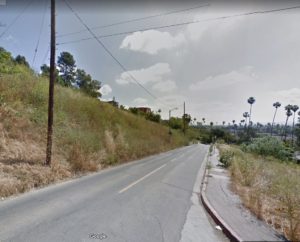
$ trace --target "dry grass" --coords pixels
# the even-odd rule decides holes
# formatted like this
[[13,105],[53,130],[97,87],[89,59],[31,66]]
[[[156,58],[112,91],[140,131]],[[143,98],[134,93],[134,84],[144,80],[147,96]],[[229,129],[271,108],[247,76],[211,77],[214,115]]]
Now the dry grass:
[[300,167],[291,163],[283,163],[273,158],[268,157],[264,157],[242,152],[238,147],[225,145],[219,145],[221,154],[226,150],[230,150],[235,153],[230,168],[229,167],[232,180],[232,187],[235,192],[239,194],[245,206],[251,210],[259,218],[265,221],[292,241],[300,241]]
[[0,191],[1,197],[5,197],[24,192],[31,190],[33,188],[41,187],[73,176],[69,168],[64,166],[60,164],[55,164],[50,168],[42,165],[36,164],[30,164],[22,162],[22,163],[10,165],[8,164],[4,164],[0,162]]
[[56,86],[55,91],[54,137],[53,157],[54,165],[51,169],[42,165],[45,157],[47,116],[48,81],[35,75],[26,69],[20,69],[18,73],[12,74],[0,74],[0,198],[27,191],[32,188],[42,186],[83,173],[96,171],[103,168],[175,148],[187,144],[189,140],[177,131],[170,137],[168,133],[168,128],[160,124],[151,122],[127,112],[115,108],[94,98],[89,97],[77,90]]

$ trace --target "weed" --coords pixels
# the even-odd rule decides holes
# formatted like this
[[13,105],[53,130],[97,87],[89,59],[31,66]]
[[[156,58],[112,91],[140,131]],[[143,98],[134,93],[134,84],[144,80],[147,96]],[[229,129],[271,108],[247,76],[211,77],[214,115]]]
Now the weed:
[[245,205],[260,218],[272,224],[274,228],[284,232],[285,236],[292,241],[298,241],[300,238],[300,167],[292,163],[283,163],[278,159],[267,156],[261,156],[241,151],[237,146],[219,145],[221,154],[229,151],[234,154],[229,168],[234,187]]

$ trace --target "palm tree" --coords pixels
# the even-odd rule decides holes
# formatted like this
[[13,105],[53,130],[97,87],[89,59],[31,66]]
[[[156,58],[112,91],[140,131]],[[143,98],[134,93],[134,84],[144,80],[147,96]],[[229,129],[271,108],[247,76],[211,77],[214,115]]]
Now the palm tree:
[[244,112],[243,115],[243,116],[245,119],[245,128],[247,125],[247,120],[249,117],[249,113],[248,112]]
[[205,118],[202,118],[203,123],[205,124]]
[[236,134],[236,124],[235,126],[236,120],[232,120],[234,130],[234,134]]
[[294,131],[295,121],[296,113],[299,108],[299,106],[295,105],[293,105],[291,109],[294,113],[293,119],[292,134],[292,146],[294,143]]
[[293,106],[289,104],[290,105],[285,106],[286,114],[287,117],[286,120],[284,132],[284,141],[286,141],[287,135],[287,126],[289,117],[292,116],[292,111],[291,111],[293,107]]
[[224,127],[226,123],[226,122],[224,120],[222,123]]
[[273,128],[275,120],[275,119],[277,112],[278,108],[281,107],[281,103],[277,102],[275,102],[274,104],[273,102],[273,107],[275,107],[275,111],[272,123],[271,132],[271,137],[273,134]]
[[250,105],[249,121],[249,124],[251,124],[251,120],[252,110],[252,106],[255,102],[256,101],[254,97],[249,97],[248,100],[247,100]]

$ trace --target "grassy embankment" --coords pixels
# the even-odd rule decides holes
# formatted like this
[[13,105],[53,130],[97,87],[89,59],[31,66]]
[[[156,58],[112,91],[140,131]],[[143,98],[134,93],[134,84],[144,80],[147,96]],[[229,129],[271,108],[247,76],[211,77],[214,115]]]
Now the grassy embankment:
[[300,241],[300,166],[290,162],[285,162],[270,156],[264,156],[242,151],[239,146],[231,146],[223,144],[218,146],[220,151],[220,157],[230,162],[229,169],[231,176],[233,190],[240,196],[245,206],[251,210],[256,216],[271,225],[280,232],[284,233],[286,237],[293,241]]
[[167,127],[113,107],[94,98],[89,97],[77,90],[60,86],[55,86],[55,112],[54,137],[53,164],[51,168],[43,166],[45,155],[47,118],[48,80],[35,75],[25,66],[11,64],[14,69],[10,70],[10,66],[4,66],[5,71],[0,73],[0,198],[27,191],[34,187],[42,186],[88,172],[96,171],[102,168],[172,149],[188,144],[188,138],[183,136],[179,131],[174,131],[170,138]]

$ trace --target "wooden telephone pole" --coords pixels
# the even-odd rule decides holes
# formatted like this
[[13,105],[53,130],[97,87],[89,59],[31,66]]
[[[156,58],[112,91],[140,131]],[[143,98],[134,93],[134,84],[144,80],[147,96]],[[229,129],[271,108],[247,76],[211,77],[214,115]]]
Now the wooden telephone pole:
[[45,164],[49,166],[51,165],[52,148],[53,130],[53,121],[54,99],[54,94],[55,72],[55,68],[56,70],[55,63],[56,50],[55,21],[55,0],[51,0],[51,41],[50,46],[51,44],[50,57],[50,72],[49,91],[48,112],[48,125],[47,142],[46,159]]

